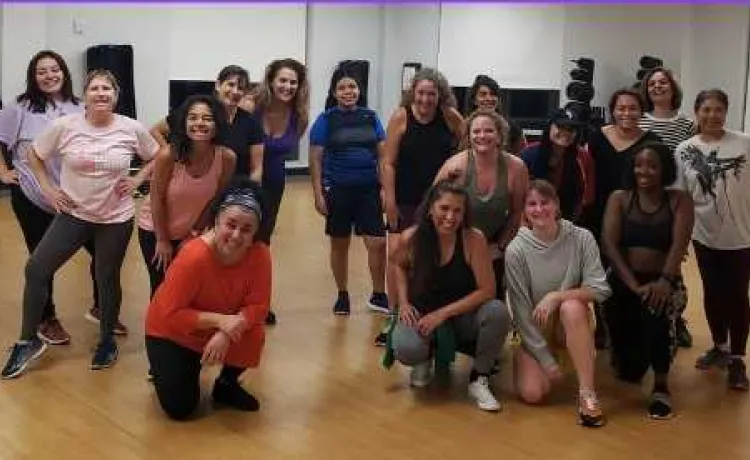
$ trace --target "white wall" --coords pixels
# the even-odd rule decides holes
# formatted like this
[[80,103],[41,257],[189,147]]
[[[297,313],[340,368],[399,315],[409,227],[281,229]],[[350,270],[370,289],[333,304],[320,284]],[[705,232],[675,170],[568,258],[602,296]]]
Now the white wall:
[[384,30],[380,33],[384,34],[383,87],[381,102],[381,114],[384,124],[401,101],[402,72],[402,67],[405,62],[417,62],[426,67],[436,67],[438,63],[438,51],[441,9],[438,3],[415,6],[399,5],[384,6]]
[[25,89],[25,74],[30,58],[39,51],[47,47],[46,28],[46,7],[42,5],[1,4],[3,10],[1,31],[2,41],[2,59],[0,67],[3,100],[9,102]]
[[606,107],[611,93],[623,86],[631,86],[636,80],[636,74],[639,68],[638,60],[643,54],[662,58],[666,66],[679,72],[682,64],[683,47],[690,27],[689,20],[690,6],[672,5],[667,6],[651,5],[568,5],[565,9],[565,26],[563,38],[563,85],[567,85],[570,80],[567,72],[576,66],[568,61],[580,57],[589,57],[595,59],[594,85],[596,92],[593,104]]
[[[332,73],[338,63],[343,60],[357,59],[368,60],[370,64],[368,87],[368,103],[372,109],[379,110],[382,91],[382,75],[383,57],[382,48],[383,8],[379,6],[339,6],[320,4],[309,4],[307,26],[307,64],[311,91],[310,98],[310,109],[311,123],[323,111]],[[306,136],[301,145],[299,161],[289,166],[307,165],[308,140]]]
[[438,65],[452,86],[470,86],[478,73],[491,74],[502,87],[528,88],[560,88],[560,76],[564,23],[563,7],[556,5],[493,4],[489,5],[443,4],[440,21]]
[[[253,5],[212,7],[190,6],[99,5],[71,6],[50,5],[47,9],[46,21],[47,43],[67,59],[79,92],[85,68],[84,52],[87,47],[99,44],[131,44],[134,49],[134,76],[138,119],[148,125],[162,118],[168,109],[169,79],[198,79],[213,80],[221,68],[228,64],[244,65],[249,71],[253,80],[260,80],[265,66],[272,58],[283,57],[305,58],[305,5]],[[74,19],[82,26],[82,34],[76,34],[73,30]]]
[[727,120],[727,126],[733,129],[746,129],[750,120],[746,115],[745,108],[748,78],[748,38],[750,34],[750,8],[745,6],[695,5],[691,12],[691,30],[689,59],[690,64],[685,73],[690,76],[685,89],[684,110],[691,113],[695,96],[699,90],[715,87],[723,89],[729,96],[730,105]]

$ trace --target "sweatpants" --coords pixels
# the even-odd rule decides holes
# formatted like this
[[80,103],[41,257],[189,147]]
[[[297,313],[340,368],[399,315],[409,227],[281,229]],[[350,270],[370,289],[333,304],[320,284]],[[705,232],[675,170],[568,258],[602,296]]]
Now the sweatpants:
[[[41,240],[54,219],[55,214],[50,213],[39,207],[30,200],[26,196],[18,185],[10,185],[12,209],[21,229],[28,252],[32,254]],[[84,247],[91,257],[90,272],[93,288],[93,306],[98,308],[98,294],[95,279],[94,258],[93,254],[94,250],[93,240],[85,242]],[[56,318],[56,310],[53,297],[53,282],[50,282],[47,288],[48,292],[48,299],[43,312],[42,321]]]
[[32,340],[43,317],[44,310],[49,300],[49,286],[59,268],[66,262],[89,240],[93,240],[95,276],[99,306],[101,311],[100,332],[102,340],[110,339],[119,314],[122,294],[120,280],[120,272],[133,228],[133,219],[121,223],[101,224],[88,222],[66,214],[62,213],[55,216],[48,230],[28,260],[25,271],[26,279],[23,296],[23,318],[21,340]]
[[[457,342],[460,349],[462,344],[475,344],[473,369],[479,375],[490,375],[495,365],[503,344],[511,326],[510,313],[504,303],[496,299],[487,302],[477,309],[450,319],[455,329]],[[422,363],[431,359],[432,351],[432,336],[424,336],[416,329],[399,322],[393,331],[392,342],[395,358],[404,365],[412,366]]]
[[714,344],[718,345],[725,344],[729,341],[730,353],[735,356],[744,356],[750,329],[750,300],[748,296],[748,288],[750,284],[750,248],[733,250],[721,250],[710,248],[696,241],[692,241],[703,285],[705,314],[708,322]]

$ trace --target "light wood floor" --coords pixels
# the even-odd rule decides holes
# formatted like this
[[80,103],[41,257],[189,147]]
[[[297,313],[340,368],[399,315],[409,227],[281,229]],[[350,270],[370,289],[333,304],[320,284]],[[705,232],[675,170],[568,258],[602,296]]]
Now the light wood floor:
[[[259,414],[204,410],[204,416],[190,423],[172,423],[161,414],[146,376],[147,365],[143,345],[143,320],[148,298],[148,283],[136,237],[132,239],[122,276],[124,292],[122,319],[131,329],[131,335],[122,341],[119,365],[108,371],[92,372],[87,369],[98,329],[82,318],[92,299],[85,252],[79,255],[59,273],[55,289],[59,315],[74,338],[72,345],[52,348],[29,373],[16,381],[0,382],[0,459],[248,459],[502,459],[737,459],[750,459],[750,403],[747,395],[726,391],[723,374],[696,372],[692,364],[698,352],[708,346],[708,333],[700,306],[700,290],[694,263],[689,262],[686,269],[691,298],[688,317],[696,337],[696,348],[680,353],[671,382],[678,417],[668,422],[652,422],[644,417],[643,399],[646,389],[613,382],[605,353],[599,356],[599,388],[610,425],[595,432],[576,426],[574,408],[575,381],[560,387],[547,407],[528,407],[516,401],[509,385],[508,365],[495,385],[506,404],[501,414],[482,413],[465,396],[468,361],[459,361],[451,385],[415,392],[408,387],[408,371],[398,367],[386,373],[379,365],[381,351],[371,344],[381,319],[368,313],[364,306],[370,290],[362,245],[352,245],[350,289],[355,307],[350,319],[333,317],[331,309],[335,289],[328,269],[327,248],[322,222],[314,212],[306,179],[289,181],[274,245],[275,267],[274,305],[281,323],[268,332],[267,345],[260,369],[247,375],[247,384],[262,402]],[[18,335],[25,249],[6,196],[0,202],[0,347],[9,347]],[[217,371],[212,368],[205,382]]]

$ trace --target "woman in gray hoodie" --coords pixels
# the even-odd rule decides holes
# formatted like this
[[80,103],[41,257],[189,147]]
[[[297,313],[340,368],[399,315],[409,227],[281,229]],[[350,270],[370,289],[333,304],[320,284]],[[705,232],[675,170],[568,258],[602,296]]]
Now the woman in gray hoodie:
[[533,180],[525,199],[524,212],[528,227],[521,228],[506,250],[506,278],[509,300],[521,345],[515,353],[514,366],[515,385],[522,401],[533,404],[540,403],[549,392],[553,381],[561,379],[568,355],[577,374],[579,385],[579,422],[585,427],[601,427],[605,420],[594,387],[594,366],[595,356],[591,304],[609,298],[610,291],[595,240],[590,232],[560,218],[559,201],[553,186],[547,181]]

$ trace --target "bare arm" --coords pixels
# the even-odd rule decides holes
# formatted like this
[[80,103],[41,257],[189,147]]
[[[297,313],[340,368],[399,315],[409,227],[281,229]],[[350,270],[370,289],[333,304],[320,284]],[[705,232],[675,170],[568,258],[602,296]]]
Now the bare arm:
[[402,137],[406,129],[406,110],[400,106],[391,117],[386,130],[386,138],[384,148],[384,154],[380,169],[381,177],[381,185],[383,190],[385,210],[388,218],[388,224],[392,226],[396,225],[397,216],[395,191],[396,185],[396,178],[395,169],[398,162],[399,145]]
[[150,130],[149,132],[153,137],[159,144],[160,146],[164,147],[168,145],[168,138],[170,131],[166,117],[156,123]]
[[322,162],[324,149],[322,146],[312,145],[310,147],[309,154],[310,174],[313,191],[316,197],[323,196],[322,181]]
[[172,173],[174,166],[174,160],[169,146],[163,146],[157,154],[156,158],[150,163],[154,165],[154,178],[151,184],[150,196],[152,211],[152,216],[154,231],[156,235],[157,242],[167,242],[171,240],[168,229],[169,213],[166,203],[166,192]]
[[504,154],[508,165],[509,173],[514,170],[514,174],[509,174],[509,180],[512,180],[510,187],[511,198],[509,212],[509,218],[498,239],[498,247],[502,253],[517,233],[520,227],[522,219],[525,197],[529,184],[529,174],[524,162],[515,156]]
[[669,250],[662,273],[670,277],[679,276],[681,263],[686,253],[691,238],[694,221],[694,211],[693,200],[688,194],[678,190],[669,191],[671,197],[676,195],[677,203],[672,231],[672,244]]
[[250,171],[248,171],[251,179],[256,182],[261,183],[263,175],[263,166],[264,144],[256,144],[251,146],[249,150],[250,160]]
[[5,158],[7,154],[7,147],[4,142],[0,142],[0,181],[7,185],[14,184],[18,184],[18,177],[16,172],[7,165]]
[[640,285],[626,261],[620,250],[621,234],[621,228],[623,216],[622,202],[627,196],[627,192],[619,190],[612,193],[607,203],[603,221],[602,240],[602,244],[603,250],[619,277],[634,293]]
[[442,180],[448,179],[462,183],[466,182],[465,181],[468,155],[466,151],[462,151],[446,160],[437,173],[433,183],[434,184]]

